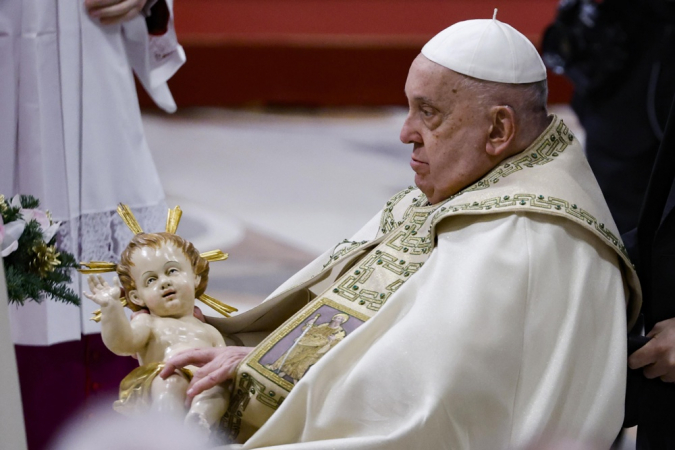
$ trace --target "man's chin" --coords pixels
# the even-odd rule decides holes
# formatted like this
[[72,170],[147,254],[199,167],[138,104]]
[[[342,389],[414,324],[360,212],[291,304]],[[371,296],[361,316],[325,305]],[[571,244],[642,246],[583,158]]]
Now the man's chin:
[[429,199],[433,196],[433,192],[434,192],[433,188],[426,183],[424,181],[423,177],[417,174],[416,174],[414,179],[416,187]]

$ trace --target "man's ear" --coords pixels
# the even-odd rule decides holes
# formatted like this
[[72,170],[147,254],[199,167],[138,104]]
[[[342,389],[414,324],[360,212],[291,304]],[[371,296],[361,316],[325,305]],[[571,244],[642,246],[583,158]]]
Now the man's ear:
[[146,306],[144,301],[140,298],[138,297],[137,290],[131,290],[131,291],[127,293],[127,297],[130,301],[136,305],[144,308]]
[[508,154],[515,140],[516,129],[515,116],[515,111],[509,106],[504,105],[500,106],[493,106],[490,110],[490,115],[491,123],[486,144],[486,151],[490,156],[497,157],[503,156]]

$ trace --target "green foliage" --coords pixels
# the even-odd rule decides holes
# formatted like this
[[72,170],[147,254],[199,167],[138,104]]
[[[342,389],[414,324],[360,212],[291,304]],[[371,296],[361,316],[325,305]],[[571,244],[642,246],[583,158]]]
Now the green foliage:
[[[56,259],[47,260],[36,252],[36,247],[55,246],[56,236],[48,242],[44,242],[44,236],[39,224],[35,219],[27,223],[23,233],[18,241],[18,248],[4,259],[4,265],[8,294],[10,303],[16,303],[23,304],[28,300],[39,302],[45,297],[50,298],[57,301],[79,305],[80,300],[76,293],[66,285],[71,282],[71,270],[78,267],[77,261],[73,255],[63,250],[54,255]],[[31,196],[20,196],[20,197],[21,208],[13,206],[5,199],[0,198],[0,214],[5,224],[22,218],[20,209],[39,209],[39,200]],[[53,261],[55,265],[50,265],[48,261]]]

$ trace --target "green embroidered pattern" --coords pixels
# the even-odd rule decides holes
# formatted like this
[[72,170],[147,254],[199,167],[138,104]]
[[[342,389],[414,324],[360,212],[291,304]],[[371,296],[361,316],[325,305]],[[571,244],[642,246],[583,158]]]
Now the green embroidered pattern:
[[[523,153],[494,169],[480,180],[444,201],[440,208],[435,209],[433,218],[428,230],[424,230],[424,234],[430,233],[432,228],[442,219],[457,212],[482,212],[492,210],[504,210],[512,208],[522,208],[530,210],[548,211],[557,215],[569,217],[593,229],[628,259],[628,253],[620,238],[587,211],[566,200],[555,197],[524,193],[520,193],[487,199],[480,202],[470,202],[459,205],[446,206],[449,202],[466,193],[487,189],[504,178],[525,169],[543,165],[551,162],[561,155],[574,140],[574,136],[563,121],[559,121],[554,130],[540,137]],[[397,221],[393,209],[415,188],[409,187],[391,198],[385,205],[380,225],[380,233],[389,233],[408,219],[409,214],[420,214],[425,217],[426,212],[418,210],[426,205],[427,200],[423,193],[418,193],[401,217],[403,221]],[[406,229],[405,241],[396,250],[403,246],[411,248],[411,241],[415,241],[412,231],[423,232],[418,228]],[[429,247],[426,251],[432,251]]]
[[331,254],[327,262],[323,265],[322,270],[329,266],[332,263],[338,260],[342,257],[350,253],[359,247],[367,243],[369,241],[352,241],[345,239],[336,245]]
[[[261,382],[271,382],[277,391],[282,390],[290,392],[293,387],[291,383],[260,363],[264,355],[312,314],[322,307],[328,306],[366,323],[412,275],[420,270],[432,250],[433,240],[428,234],[431,229],[431,217],[438,207],[418,208],[427,202],[426,197],[420,196],[404,211],[405,218],[401,218],[386,236],[350,269],[339,277],[330,287],[302,309],[260,343],[241,365],[244,370],[248,369],[247,378],[258,377],[256,391],[265,391],[265,387]],[[269,415],[274,408],[274,404],[267,405],[265,397],[255,393],[253,388],[247,384],[244,388],[237,392],[228,416],[226,427],[233,438],[241,432],[241,420],[246,420],[247,407],[254,399],[270,407]],[[365,242],[344,240],[336,246],[324,268],[329,267],[345,256],[352,255],[364,247]],[[400,201],[405,194],[395,201]]]
[[[416,209],[427,205],[428,201],[426,196],[416,188],[410,186],[406,189],[401,191],[389,200],[387,202],[383,210],[380,223],[380,232],[384,234],[388,233],[396,227],[401,225],[408,217],[410,213]],[[419,192],[417,197],[412,198],[412,203],[407,208],[401,219],[403,220],[395,220],[393,211],[397,204],[411,192],[416,190]]]
[[395,206],[405,197],[411,192],[417,188],[410,186],[408,188],[399,192],[389,199],[386,204],[383,210],[380,223],[380,231],[386,234],[397,226],[401,224],[401,222],[395,220],[392,212]]
[[542,136],[530,146],[530,148],[522,153],[515,159],[501,165],[494,169],[487,175],[479,181],[468,187],[449,199],[455,198],[463,193],[485,189],[489,188],[493,184],[498,183],[501,179],[527,168],[531,168],[543,165],[553,161],[558,156],[563,153],[568,146],[573,142],[574,137],[567,126],[560,120],[554,132],[546,136]]
[[431,227],[435,226],[442,219],[457,212],[494,210],[494,212],[521,207],[524,210],[532,210],[549,211],[561,215],[566,215],[593,228],[627,258],[629,258],[626,248],[618,237],[592,215],[577,205],[556,197],[523,193],[518,193],[511,196],[507,195],[487,199],[483,201],[443,207],[436,211],[431,222]]
[[[406,262],[379,250],[364,259],[344,278],[333,289],[333,293],[346,300],[357,303],[372,311],[378,311],[391,295],[402,286],[405,280],[400,278],[407,278],[412,274],[416,272],[422,267],[423,263]],[[387,270],[399,277],[383,287],[382,291],[363,288],[376,270],[378,265],[381,270]]]
[[[432,241],[426,234],[430,231],[430,226],[423,226],[435,209],[430,209],[419,211],[417,205],[427,203],[426,197],[422,194],[419,198],[415,198],[404,214],[403,220],[394,222],[398,228],[391,226],[390,235],[376,251],[372,252],[358,263],[349,273],[344,275],[333,287],[332,294],[349,301],[354,302],[374,312],[378,311],[387,300],[410,276],[421,268],[424,260],[432,248]],[[389,272],[387,277],[391,280],[386,284],[374,283],[381,288],[377,290],[368,288],[374,284],[369,282],[372,275],[377,269]],[[392,200],[390,206],[400,201],[403,196]],[[410,259],[401,259],[402,254],[410,257]],[[385,249],[392,248],[391,254]],[[414,261],[421,257],[422,261]],[[392,211],[387,212],[393,217]],[[428,230],[421,234],[422,229]],[[386,228],[390,227],[388,221]]]
[[266,387],[257,380],[246,373],[242,373],[236,391],[232,395],[230,404],[225,414],[221,420],[220,430],[225,430],[227,433],[227,439],[231,441],[235,440],[239,433],[241,428],[241,418],[250,401],[254,398],[273,410],[278,409],[285,399],[285,392],[277,393],[273,391],[267,391]]

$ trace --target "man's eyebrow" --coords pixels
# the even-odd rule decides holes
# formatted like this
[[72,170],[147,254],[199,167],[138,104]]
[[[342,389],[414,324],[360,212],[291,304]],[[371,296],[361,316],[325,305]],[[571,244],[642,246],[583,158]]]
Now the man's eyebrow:
[[435,102],[433,101],[429,98],[425,96],[416,96],[412,99],[416,102],[421,103],[425,103],[430,105],[433,106]]
[[[411,99],[419,102],[428,103],[433,104],[434,103],[429,97],[423,96],[415,96]],[[408,95],[406,91],[404,89],[404,94],[407,98]]]

